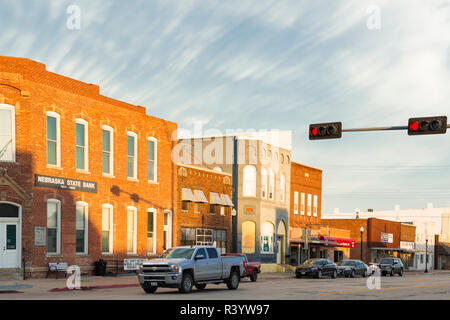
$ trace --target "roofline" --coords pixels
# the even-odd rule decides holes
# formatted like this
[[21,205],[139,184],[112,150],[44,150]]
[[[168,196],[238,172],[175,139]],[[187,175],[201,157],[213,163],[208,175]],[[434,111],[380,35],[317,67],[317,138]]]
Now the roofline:
[[321,169],[311,166],[300,163],[293,161],[291,161],[292,166],[293,165],[297,165],[305,167],[312,169],[317,170],[321,172],[323,172],[323,169]]
[[183,167],[191,168],[192,169],[204,171],[217,174],[228,176],[232,176],[233,175],[229,173],[216,171],[208,168],[192,165],[184,164],[180,163],[176,163],[176,166]]

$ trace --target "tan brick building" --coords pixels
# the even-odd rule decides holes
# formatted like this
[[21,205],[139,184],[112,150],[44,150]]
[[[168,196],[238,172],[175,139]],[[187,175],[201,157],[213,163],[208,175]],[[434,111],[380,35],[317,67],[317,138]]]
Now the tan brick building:
[[231,174],[214,171],[204,167],[185,165],[178,164],[178,177],[176,214],[173,221],[174,240],[175,245],[216,245],[219,250],[223,253],[231,251],[231,230],[233,203],[232,202],[232,179]]
[[48,263],[60,261],[89,270],[98,258],[108,259],[141,258],[151,256],[172,245],[172,218],[178,198],[174,188],[177,182],[176,168],[171,159],[171,151],[176,141],[172,141],[172,134],[177,128],[175,123],[147,115],[144,107],[135,106],[100,95],[98,86],[81,82],[47,71],[44,64],[22,58],[0,57],[0,239],[7,239],[5,246],[9,248],[0,254],[0,269],[22,269],[22,260],[26,265],[26,272],[41,273],[47,270]]

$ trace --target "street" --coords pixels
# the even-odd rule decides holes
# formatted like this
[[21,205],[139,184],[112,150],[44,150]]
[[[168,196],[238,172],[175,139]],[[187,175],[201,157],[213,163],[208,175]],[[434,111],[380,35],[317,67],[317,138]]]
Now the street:
[[[86,290],[76,290],[72,291],[65,289],[65,279],[34,279],[6,283],[0,282],[0,300],[19,300],[23,299],[40,300],[75,300],[79,299],[94,300],[143,300],[147,299],[154,300],[325,300],[332,300],[367,299],[371,300],[420,299],[446,300],[450,299],[450,273],[434,271],[427,274],[421,272],[413,273],[407,273],[402,277],[396,276],[381,277],[381,289],[372,290],[367,287],[367,278],[358,277],[352,278],[296,279],[293,273],[280,273],[260,274],[257,282],[253,283],[246,279],[241,282],[238,290],[233,291],[227,289],[225,284],[217,285],[208,285],[204,291],[195,289],[189,294],[179,294],[177,289],[159,288],[155,294],[146,294],[137,284],[136,277],[82,277],[81,286]],[[48,291],[53,289],[58,289],[53,292]]]

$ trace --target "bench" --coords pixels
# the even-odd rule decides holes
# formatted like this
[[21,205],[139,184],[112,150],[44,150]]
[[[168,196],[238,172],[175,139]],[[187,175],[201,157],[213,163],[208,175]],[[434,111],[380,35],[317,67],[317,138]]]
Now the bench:
[[48,277],[50,272],[55,272],[56,274],[56,279],[58,279],[58,274],[59,272],[63,272],[66,278],[67,276],[67,271],[68,267],[67,263],[63,262],[59,262],[61,263],[49,263],[48,266],[47,279]]

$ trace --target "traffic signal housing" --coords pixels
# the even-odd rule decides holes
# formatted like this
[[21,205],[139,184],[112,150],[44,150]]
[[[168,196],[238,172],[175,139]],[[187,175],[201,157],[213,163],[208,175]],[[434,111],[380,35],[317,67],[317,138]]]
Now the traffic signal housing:
[[311,140],[334,139],[338,139],[342,137],[342,123],[340,122],[332,122],[334,123],[329,123],[311,124],[309,130],[309,139]]
[[447,130],[447,116],[438,116],[436,117],[430,117],[410,118],[408,125],[408,135],[416,135],[437,134],[445,134]]

